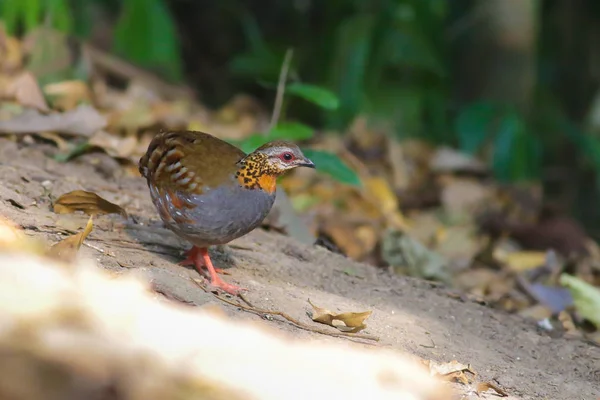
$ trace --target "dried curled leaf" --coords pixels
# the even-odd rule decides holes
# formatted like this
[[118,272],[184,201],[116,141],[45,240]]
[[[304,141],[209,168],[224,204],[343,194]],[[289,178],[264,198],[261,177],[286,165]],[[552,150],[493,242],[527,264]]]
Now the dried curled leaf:
[[350,312],[338,314],[335,314],[328,310],[315,305],[308,299],[309,304],[313,307],[313,313],[311,317],[313,321],[329,325],[343,332],[352,333],[356,333],[366,328],[365,320],[371,315],[372,311],[360,312]]
[[48,256],[66,261],[72,260],[77,253],[83,242],[92,230],[93,226],[92,217],[90,217],[84,230],[81,232],[71,236],[51,246],[47,253]]
[[469,364],[465,365],[465,364],[460,363],[456,360],[451,361],[446,363],[438,363],[434,361],[431,360],[423,362],[429,367],[430,375],[435,376],[437,375],[442,376],[447,376],[459,372],[468,372],[476,376],[476,372],[473,370]]
[[497,385],[490,382],[480,382],[477,386],[477,387],[476,391],[478,395],[491,389],[495,391],[500,397],[508,397],[508,393],[507,393]]
[[125,210],[118,205],[114,204],[92,192],[81,190],[77,190],[63,194],[59,197],[54,204],[53,207],[55,213],[62,214],[74,213],[76,211],[81,211],[91,216],[106,214],[119,214],[126,218],[127,218],[127,214]]

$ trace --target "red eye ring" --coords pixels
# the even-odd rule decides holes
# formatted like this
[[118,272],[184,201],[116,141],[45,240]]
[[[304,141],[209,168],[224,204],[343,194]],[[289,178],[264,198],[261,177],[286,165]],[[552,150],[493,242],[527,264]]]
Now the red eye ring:
[[292,161],[294,159],[294,155],[290,152],[285,152],[280,155],[280,159],[281,159],[286,162]]

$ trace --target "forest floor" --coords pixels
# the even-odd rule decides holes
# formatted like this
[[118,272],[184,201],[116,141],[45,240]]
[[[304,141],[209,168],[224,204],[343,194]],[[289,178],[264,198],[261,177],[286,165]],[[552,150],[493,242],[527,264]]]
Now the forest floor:
[[[393,275],[387,271],[355,262],[317,246],[304,246],[285,236],[260,230],[211,252],[215,265],[228,270],[223,279],[250,289],[245,297],[258,308],[282,311],[306,324],[315,325],[306,314],[312,309],[307,300],[337,312],[373,310],[364,333],[380,337],[376,346],[396,349],[425,359],[443,363],[454,360],[471,366],[481,381],[493,381],[509,394],[509,399],[584,399],[595,400],[600,398],[600,348],[580,339],[554,338],[539,330],[534,322],[466,300],[461,300],[448,289],[427,281]],[[22,226],[28,234],[56,242],[68,235],[81,230],[88,220],[83,214],[58,215],[52,212],[52,199],[77,188],[92,191],[126,209],[130,217],[126,220],[118,216],[103,216],[95,219],[94,228],[81,251],[97,260],[102,267],[117,272],[136,270],[151,280],[157,291],[177,300],[195,305],[218,304],[232,317],[255,320],[280,329],[291,336],[328,341],[348,341],[300,329],[277,317],[268,320],[225,303],[199,288],[189,278],[199,276],[192,268],[177,266],[188,246],[163,227],[151,203],[145,182],[140,178],[131,178],[119,173],[121,167],[110,157],[103,154],[88,154],[68,163],[61,164],[48,157],[56,148],[40,144],[22,145],[0,138],[0,214]],[[497,398],[491,390],[478,397],[467,385],[455,385],[464,399]]]

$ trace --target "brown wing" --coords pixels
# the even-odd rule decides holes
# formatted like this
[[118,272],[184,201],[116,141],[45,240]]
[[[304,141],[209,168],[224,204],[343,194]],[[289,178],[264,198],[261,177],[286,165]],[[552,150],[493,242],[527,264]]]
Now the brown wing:
[[174,193],[180,191],[199,194],[207,187],[214,187],[226,182],[237,170],[237,162],[247,154],[230,144],[205,133],[190,131],[178,131],[176,132],[161,132],[152,140],[145,155],[140,159],[139,166],[140,173],[156,186],[159,190]]

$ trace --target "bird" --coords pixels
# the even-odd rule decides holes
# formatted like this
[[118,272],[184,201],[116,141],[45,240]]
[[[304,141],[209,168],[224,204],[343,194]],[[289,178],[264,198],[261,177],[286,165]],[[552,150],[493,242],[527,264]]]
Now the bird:
[[165,226],[177,235],[193,245],[179,265],[194,265],[199,274],[203,274],[202,268],[206,268],[210,277],[210,285],[235,296],[248,289],[225,282],[218,274],[224,272],[213,266],[208,250],[210,246],[223,245],[248,233],[258,227],[270,211],[275,201],[277,178],[286,172],[298,167],[315,168],[315,164],[305,156],[298,146],[292,142],[280,140],[270,141],[248,154],[237,147],[208,133],[193,131],[161,131],[151,141],[146,152],[139,160],[139,173],[146,179],[152,201]]

